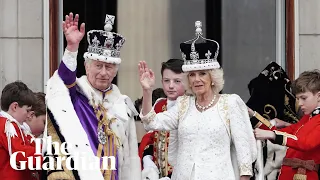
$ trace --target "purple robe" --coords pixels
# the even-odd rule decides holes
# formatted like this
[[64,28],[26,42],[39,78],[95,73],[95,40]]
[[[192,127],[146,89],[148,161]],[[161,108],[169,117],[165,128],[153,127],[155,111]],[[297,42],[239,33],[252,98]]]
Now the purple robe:
[[[99,144],[98,137],[98,121],[95,114],[93,107],[89,104],[89,101],[87,97],[82,94],[76,89],[80,88],[76,85],[70,88],[69,87],[69,91],[73,106],[78,117],[87,135],[92,149],[95,155],[97,153],[97,149]],[[67,68],[63,61],[62,60],[58,69],[58,73],[60,77],[66,85],[70,85],[76,82],[76,71],[73,72]]]
[[[117,170],[112,172],[115,180],[122,180],[141,179],[140,159],[138,155],[137,141],[136,134],[136,130],[133,117],[134,111],[129,112],[130,107],[134,107],[131,101],[124,95],[122,95],[116,85],[112,85],[112,93],[99,91],[95,91],[95,93],[100,93],[101,103],[108,97],[113,98],[116,104],[111,105],[118,108],[114,113],[122,113],[118,114],[121,119],[117,118],[117,122],[111,124],[113,130],[114,127],[114,132],[121,142],[120,141],[120,146],[114,146],[110,148],[117,148],[115,156],[116,163],[115,164]],[[94,154],[97,155],[97,150],[99,145],[98,132],[98,122],[94,109],[90,103],[92,100],[87,93],[86,89],[81,89],[91,84],[81,84],[77,85],[76,83],[85,83],[83,79],[77,80],[76,71],[72,71],[67,67],[63,61],[60,62],[57,74],[59,77],[68,88],[71,101],[82,127],[86,133],[91,147]],[[116,139],[109,139],[113,143]],[[99,102],[99,99],[94,100]],[[98,97],[94,94],[95,98]],[[116,101],[120,100],[120,102],[116,102]],[[102,157],[104,152],[102,151]]]
[[[97,155],[97,149],[99,144],[98,135],[98,121],[95,113],[93,108],[89,103],[89,102],[88,98],[78,91],[79,89],[78,85],[73,85],[69,90],[70,95],[73,106],[76,113],[80,121],[82,126],[86,133],[88,137],[93,153]],[[70,85],[76,82],[76,71],[72,71],[67,68],[63,61],[62,60],[58,69],[58,73],[60,77],[63,81],[66,86]],[[117,180],[118,178],[118,156],[116,156],[116,162],[115,179]],[[99,91],[102,93],[102,97],[106,97],[105,96],[107,92],[103,92]],[[101,158],[101,162],[102,164],[102,160]]]

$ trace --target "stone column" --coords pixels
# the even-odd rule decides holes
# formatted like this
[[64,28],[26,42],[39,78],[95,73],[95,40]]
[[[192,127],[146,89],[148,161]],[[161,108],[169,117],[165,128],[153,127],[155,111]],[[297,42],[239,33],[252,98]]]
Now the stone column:
[[118,0],[118,12],[116,19],[118,26],[118,32],[126,38],[126,41],[121,52],[121,56],[122,62],[119,71],[118,80],[118,84],[123,94],[127,94],[134,101],[136,98],[141,97],[141,89],[138,76],[138,61],[145,60],[155,73],[156,79],[156,87],[161,87],[161,73],[160,75],[161,62],[168,60],[170,57],[171,52],[169,30],[169,0],[154,1],[146,0]]
[[[121,56],[122,62],[119,70],[118,79],[118,85],[122,93],[128,95],[133,101],[142,96],[140,82],[139,84],[138,69],[138,62],[142,60],[147,62],[150,68],[155,72],[156,80],[156,87],[161,87],[161,73],[160,75],[161,62],[165,61],[169,58],[171,53],[170,48],[171,41],[169,35],[169,7],[168,9],[169,0],[154,1],[146,0],[118,0],[118,12],[116,19],[118,26],[118,32],[126,38],[126,41],[121,52]],[[141,123],[136,121],[137,135],[138,141],[140,143],[142,136],[146,133]]]
[[299,68],[300,73],[307,70],[320,69],[320,53],[319,49],[320,45],[320,2],[319,0],[311,0],[307,1],[298,1],[300,2],[294,5],[299,6],[299,20],[296,22],[299,22],[299,43],[300,47]]
[[33,91],[43,91],[43,50],[42,17],[42,0],[0,0],[0,78],[0,90],[8,83],[18,80],[20,80],[27,84]]

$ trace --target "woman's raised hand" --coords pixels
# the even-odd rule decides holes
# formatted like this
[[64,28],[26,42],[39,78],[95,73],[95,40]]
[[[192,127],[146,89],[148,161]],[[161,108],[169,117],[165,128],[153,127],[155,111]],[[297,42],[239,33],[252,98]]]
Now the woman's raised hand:
[[141,86],[143,90],[153,90],[153,88],[155,84],[155,79],[154,72],[150,69],[148,67],[145,61],[140,61],[138,65],[139,74],[139,78]]

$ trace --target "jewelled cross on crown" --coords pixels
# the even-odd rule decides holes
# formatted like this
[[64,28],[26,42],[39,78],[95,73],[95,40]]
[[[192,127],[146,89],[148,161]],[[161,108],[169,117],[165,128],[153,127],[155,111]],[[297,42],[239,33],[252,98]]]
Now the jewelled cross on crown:
[[116,16],[110,15],[107,14],[105,20],[105,26],[104,27],[105,31],[110,32],[111,31],[113,27],[112,27],[114,23],[115,17]]
[[202,35],[202,25],[201,21],[196,21],[195,24],[196,29],[196,33],[195,34],[197,38],[195,38],[197,39],[193,41],[191,45],[191,49],[190,58],[193,60],[197,60],[199,59],[199,55],[197,51],[196,53],[195,47],[195,43],[196,41],[199,37],[200,36]]
[[197,21],[195,22],[196,32],[196,36],[202,35],[202,22],[201,21]]

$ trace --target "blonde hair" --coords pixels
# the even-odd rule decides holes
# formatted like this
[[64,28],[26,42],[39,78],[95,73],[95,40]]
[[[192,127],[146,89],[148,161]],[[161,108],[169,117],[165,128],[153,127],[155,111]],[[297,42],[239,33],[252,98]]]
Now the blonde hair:
[[[219,68],[221,69],[216,69],[206,70],[206,72],[209,72],[211,79],[211,81],[215,84],[211,86],[213,92],[218,94],[223,88],[224,86],[224,80],[223,75],[224,77],[223,69]],[[184,78],[183,80],[187,96],[188,95],[194,95],[194,93],[191,88],[189,83],[188,76],[191,71],[190,72],[184,73]]]

